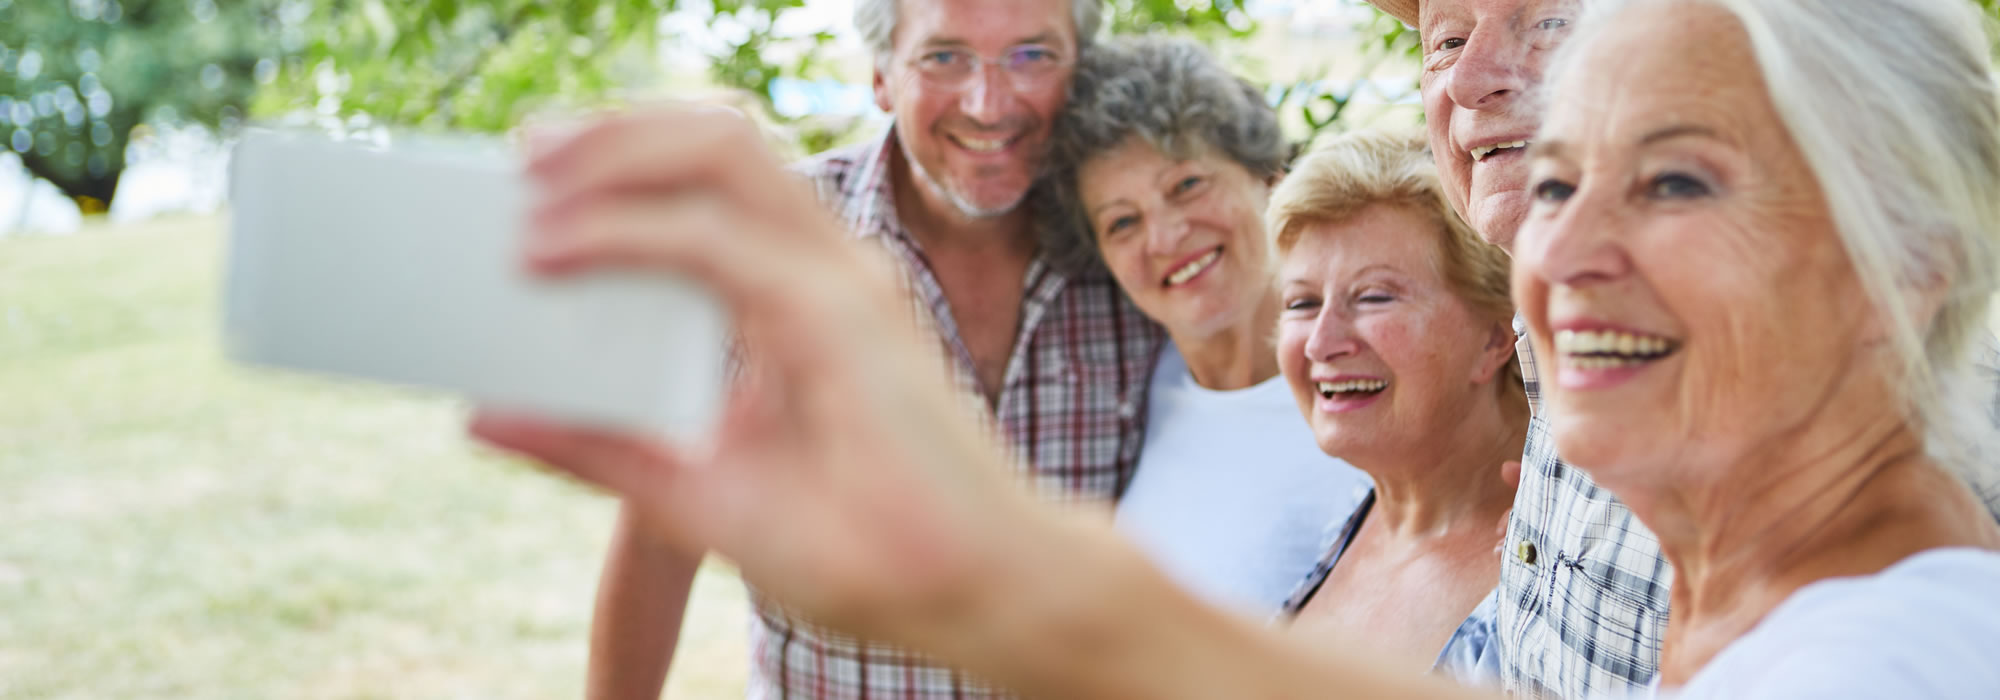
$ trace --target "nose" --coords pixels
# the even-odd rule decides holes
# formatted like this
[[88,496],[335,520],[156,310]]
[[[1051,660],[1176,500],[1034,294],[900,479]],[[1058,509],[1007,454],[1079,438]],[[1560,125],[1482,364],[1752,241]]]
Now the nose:
[[1530,64],[1534,52],[1528,41],[1512,27],[1496,23],[1474,29],[1451,68],[1446,91],[1454,103],[1462,108],[1474,110],[1496,109],[1519,97],[1531,85],[1539,72],[1539,66]]
[[1362,344],[1350,318],[1345,317],[1329,306],[1323,304],[1303,349],[1309,362],[1323,363],[1358,354]]
[[1187,217],[1177,209],[1168,207],[1150,217],[1151,225],[1147,227],[1146,236],[1147,254],[1167,260],[1168,265],[1175,262],[1174,257],[1186,251],[1180,250],[1181,243],[1188,235],[1190,227]]
[[1014,96],[1011,81],[999,65],[979,64],[960,97],[960,111],[971,119],[983,125],[997,125],[1003,122]]
[[1524,226],[1516,242],[1519,270],[1554,285],[1581,287],[1618,280],[1633,271],[1631,261],[1623,245],[1621,232],[1629,225],[1612,192],[1593,193],[1579,186],[1560,212],[1545,218],[1533,218]]

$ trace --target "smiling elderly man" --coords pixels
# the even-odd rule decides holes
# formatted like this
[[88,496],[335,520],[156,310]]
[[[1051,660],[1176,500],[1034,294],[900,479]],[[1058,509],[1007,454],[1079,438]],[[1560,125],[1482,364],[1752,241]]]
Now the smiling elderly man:
[[[880,244],[905,274],[919,316],[934,327],[974,410],[983,412],[1009,445],[1037,491],[1056,501],[1110,501],[1129,478],[1140,450],[1143,393],[1164,336],[1101,269],[1065,269],[1044,256],[1021,204],[1039,173],[1054,117],[1064,107],[1074,63],[1101,23],[1102,0],[857,0],[854,21],[875,54],[875,100],[894,122],[881,136],[856,147],[830,152],[796,166],[855,235]],[[593,625],[589,691],[592,698],[658,698],[701,552],[684,552],[648,537],[630,508],[622,515],[603,574]],[[957,671],[928,663],[912,653],[857,640],[798,619],[753,591],[750,697],[982,698],[996,693]]]
[[[1503,684],[1509,691],[1532,696],[1599,697],[1646,686],[1656,673],[1667,619],[1672,571],[1655,538],[1626,507],[1579,470],[1568,467],[1556,456],[1543,415],[1531,422],[1514,509],[1507,528],[1495,626]],[[1580,0],[1370,0],[1380,9],[1419,30],[1423,57],[1421,88],[1431,148],[1450,202],[1487,240],[1509,249],[1531,204],[1525,146],[1542,122],[1532,94],[1542,81],[1544,66],[1580,12]],[[1533,352],[1524,333],[1517,345],[1530,403],[1538,408],[1540,391]]]

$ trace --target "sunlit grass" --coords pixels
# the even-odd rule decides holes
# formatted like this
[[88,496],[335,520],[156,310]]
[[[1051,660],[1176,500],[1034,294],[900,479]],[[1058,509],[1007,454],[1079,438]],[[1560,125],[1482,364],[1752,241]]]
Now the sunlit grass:
[[[461,435],[462,409],[447,400],[407,392],[236,368],[220,360],[215,325],[220,222],[211,218],[183,218],[126,227],[90,227],[74,236],[0,239],[0,697],[479,697],[571,697],[580,693],[591,596],[613,507],[609,500],[476,450]],[[701,579],[671,697],[740,696],[744,613],[741,589],[725,571],[709,570]]]

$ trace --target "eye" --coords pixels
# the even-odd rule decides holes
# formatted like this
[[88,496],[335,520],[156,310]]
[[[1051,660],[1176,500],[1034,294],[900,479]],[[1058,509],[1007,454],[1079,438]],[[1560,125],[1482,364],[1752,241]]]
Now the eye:
[[1394,297],[1384,293],[1374,292],[1364,294],[1357,298],[1358,302],[1366,304],[1377,304],[1386,303],[1394,300]]
[[1054,52],[1046,48],[1036,46],[1020,47],[1013,52],[1013,56],[1016,63],[1042,63],[1055,61],[1056,56]]
[[1286,301],[1284,307],[1286,311],[1307,310],[1316,308],[1321,304],[1317,298],[1301,297]]
[[1559,18],[1548,18],[1536,23],[1535,28],[1547,31],[1551,31],[1563,28],[1570,24],[1569,19]]
[[1132,215],[1125,215],[1114,219],[1105,226],[1105,231],[1106,235],[1118,233],[1136,224],[1139,218]]
[[1173,189],[1176,194],[1187,192],[1194,189],[1203,183],[1204,179],[1198,175],[1191,175],[1177,182]]
[[1441,40],[1437,45],[1437,50],[1450,50],[1463,47],[1466,43],[1466,39],[1458,37],[1451,37]]
[[960,57],[956,51],[941,50],[927,53],[922,56],[919,60],[924,63],[940,67],[949,66],[960,61]]
[[1553,179],[1546,179],[1535,185],[1533,192],[1534,198],[1539,201],[1554,203],[1565,201],[1573,195],[1576,189],[1574,185]]
[[1690,176],[1676,173],[1666,173],[1654,178],[1649,187],[1648,196],[1659,199],[1688,199],[1706,196],[1712,191],[1706,184]]

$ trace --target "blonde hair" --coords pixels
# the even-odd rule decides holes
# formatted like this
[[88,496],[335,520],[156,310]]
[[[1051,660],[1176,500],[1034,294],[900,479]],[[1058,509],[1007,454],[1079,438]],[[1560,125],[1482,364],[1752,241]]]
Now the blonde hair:
[[[1319,144],[1301,158],[1272,194],[1266,216],[1272,248],[1279,256],[1288,253],[1308,230],[1343,221],[1377,205],[1397,206],[1423,215],[1432,223],[1438,271],[1454,294],[1479,317],[1511,328],[1515,310],[1510,294],[1510,259],[1504,250],[1486,241],[1453,210],[1442,189],[1433,158],[1420,134],[1364,131],[1348,133]],[[1504,394],[1523,395],[1520,366],[1509,360],[1501,386]]]

